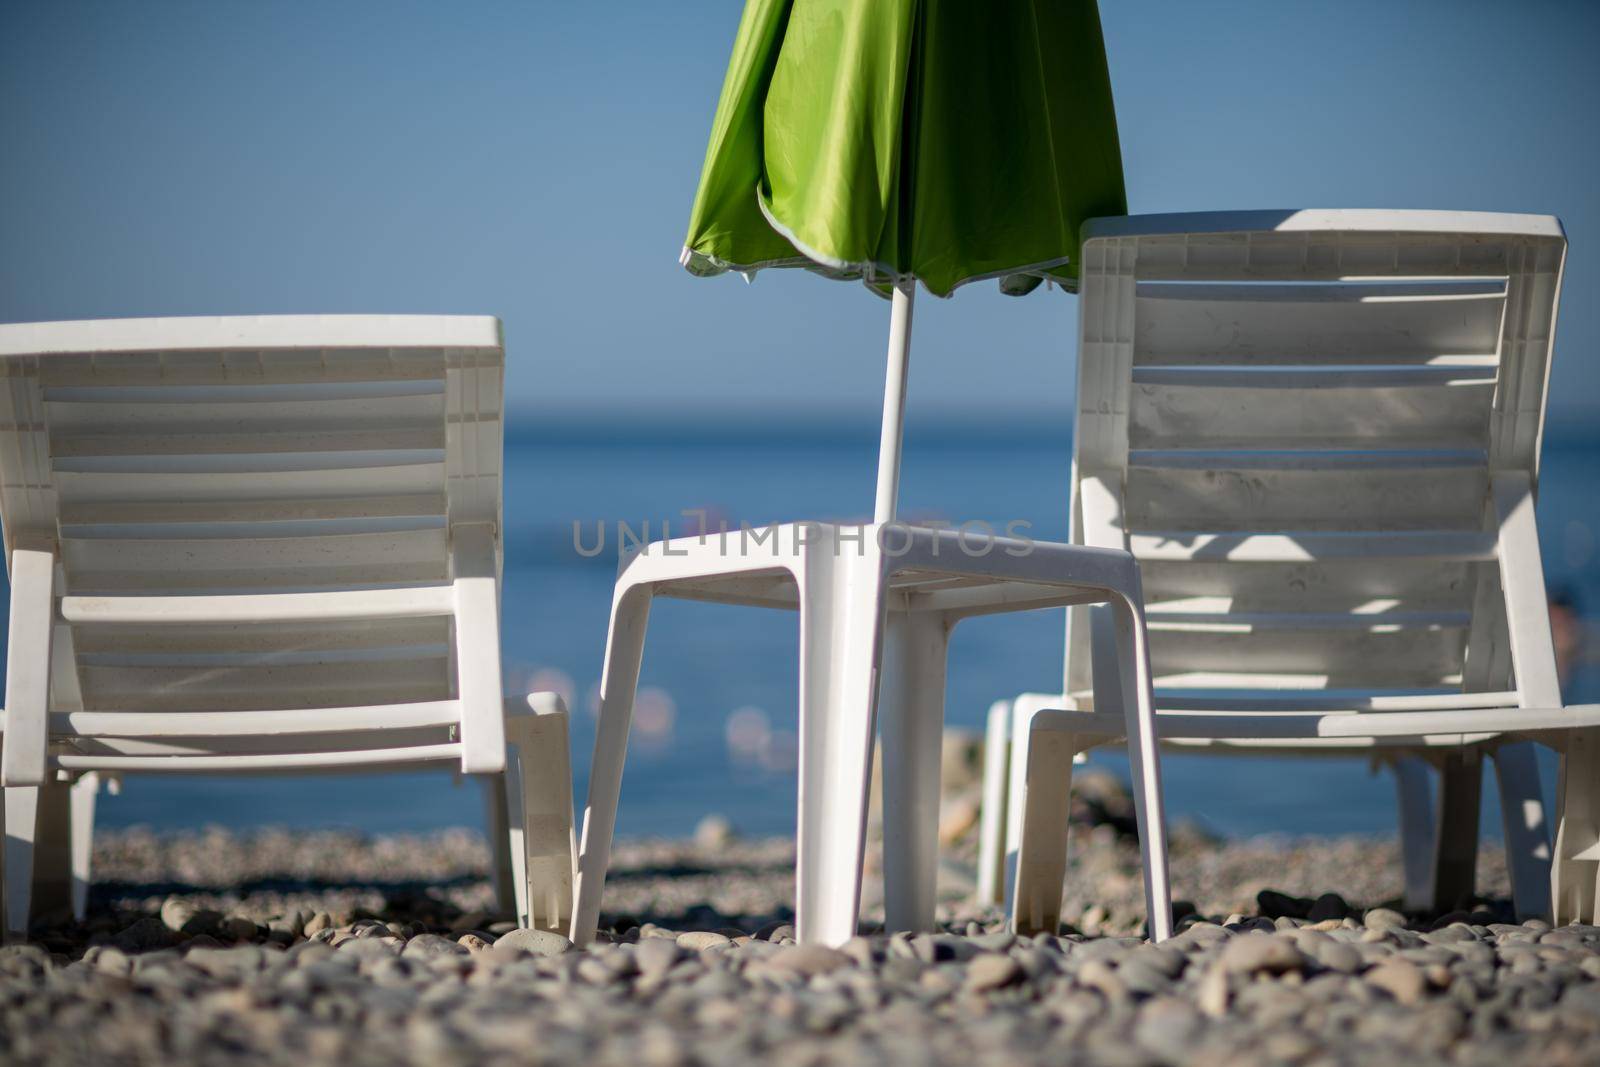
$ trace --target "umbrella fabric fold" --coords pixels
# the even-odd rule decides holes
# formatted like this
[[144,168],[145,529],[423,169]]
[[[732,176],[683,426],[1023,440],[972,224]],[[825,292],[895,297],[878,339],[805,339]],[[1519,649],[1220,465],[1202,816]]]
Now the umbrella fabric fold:
[[835,278],[859,278],[883,294],[919,279],[930,292],[944,297],[965,282],[998,277],[1007,292],[1026,292],[1045,278],[1075,288],[1080,222],[1089,217],[1127,213],[1116,124],[1097,7],[1089,0],[748,0],[716,114],[681,262],[697,275],[798,265]]

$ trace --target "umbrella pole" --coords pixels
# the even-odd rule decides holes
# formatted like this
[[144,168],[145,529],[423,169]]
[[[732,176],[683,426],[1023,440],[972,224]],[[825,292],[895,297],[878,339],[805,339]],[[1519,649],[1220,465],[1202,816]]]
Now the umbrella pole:
[[874,522],[886,523],[894,521],[896,514],[903,434],[902,427],[906,396],[914,295],[914,283],[903,288],[898,286],[893,290],[882,423],[874,516]]

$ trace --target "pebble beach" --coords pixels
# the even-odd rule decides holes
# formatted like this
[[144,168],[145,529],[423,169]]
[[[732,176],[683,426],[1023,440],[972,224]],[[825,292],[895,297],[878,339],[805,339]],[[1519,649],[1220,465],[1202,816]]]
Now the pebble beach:
[[971,834],[951,843],[941,867],[940,931],[884,936],[872,858],[862,934],[837,950],[792,943],[792,840],[741,840],[724,820],[708,819],[692,839],[623,842],[615,854],[601,938],[581,951],[553,932],[521,931],[494,910],[486,843],[474,832],[370,838],[341,833],[103,832],[96,840],[97,881],[89,920],[41,916],[28,943],[0,949],[0,1059],[9,1064],[157,1065],[625,1064],[631,1067],[872,1064],[1318,1065],[1600,1063],[1600,929],[1512,920],[1500,852],[1487,842],[1480,855],[1479,898],[1446,916],[1408,916],[1397,909],[1399,860],[1394,842],[1364,838],[1218,840],[1180,828],[1173,833],[1174,885],[1185,899],[1177,937],[1157,947],[1144,940],[1137,846],[1113,822],[1079,811],[1060,935],[1015,939],[996,908],[971,904]]

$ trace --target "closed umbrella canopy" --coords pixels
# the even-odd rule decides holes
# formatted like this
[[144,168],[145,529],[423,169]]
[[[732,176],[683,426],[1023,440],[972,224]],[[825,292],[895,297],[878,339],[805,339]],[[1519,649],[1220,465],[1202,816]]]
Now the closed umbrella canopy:
[[1096,5],[1085,0],[748,0],[723,86],[682,260],[696,275],[798,265],[838,277],[861,278],[883,291],[916,278],[941,297],[972,279],[1006,277],[1009,291],[1026,291],[1044,277],[1073,286],[1082,220],[1127,213],[1114,110]]
[[839,278],[857,278],[893,299],[875,520],[894,520],[914,282],[943,297],[965,282],[998,277],[1007,292],[1026,293],[1046,278],[1075,289],[1080,224],[1089,217],[1127,213],[1116,125],[1097,7],[1093,0],[747,0],[715,118],[681,262],[697,275],[797,265]]

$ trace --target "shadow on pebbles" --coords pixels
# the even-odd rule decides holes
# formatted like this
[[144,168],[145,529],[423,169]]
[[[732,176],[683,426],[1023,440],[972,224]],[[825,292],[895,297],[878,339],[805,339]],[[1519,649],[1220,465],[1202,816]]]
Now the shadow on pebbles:
[[[630,1067],[892,1064],[1320,1065],[1589,1064],[1600,1062],[1600,928],[1511,922],[1502,901],[1470,901],[1450,916],[1407,916],[1379,904],[1397,893],[1395,845],[1366,839],[1211,841],[1174,833],[1174,885],[1191,896],[1177,937],[1157,947],[1141,940],[1137,851],[1114,834],[1092,830],[1075,839],[1062,934],[1016,939],[995,910],[961,903],[970,890],[970,844],[944,865],[940,932],[913,936],[867,932],[838,949],[794,945],[790,919],[792,845],[786,841],[636,842],[619,847],[607,896],[607,931],[581,952],[557,934],[520,930],[494,913],[482,841],[469,833],[372,840],[337,834],[103,834],[97,843],[98,883],[88,923],[40,921],[29,942],[0,949],[0,1059],[9,1064],[443,1064],[624,1064]],[[1503,872],[1487,846],[1479,882],[1503,893]]]

